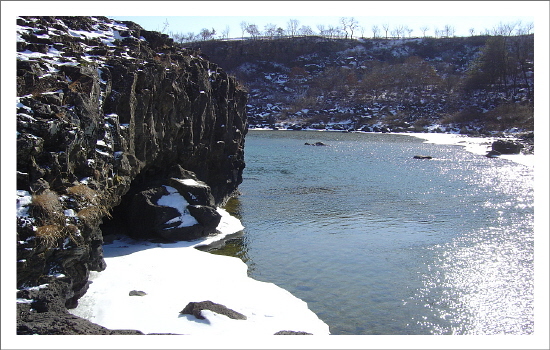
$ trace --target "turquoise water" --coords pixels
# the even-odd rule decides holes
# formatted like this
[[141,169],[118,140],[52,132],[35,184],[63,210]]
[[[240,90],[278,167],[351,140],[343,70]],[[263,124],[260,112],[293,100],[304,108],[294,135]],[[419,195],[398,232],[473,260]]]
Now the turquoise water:
[[[243,237],[232,241],[217,253],[238,256],[248,264],[250,275],[256,279],[274,283],[307,302],[310,308],[329,325],[332,334],[528,334],[533,332],[533,246],[534,238],[533,169],[502,159],[491,159],[467,152],[460,146],[427,144],[416,138],[404,135],[297,131],[249,131],[245,149],[246,164],[240,197],[230,202],[227,208],[240,218],[245,228]],[[433,156],[431,160],[412,159],[417,154]],[[319,140],[329,146],[306,146]]]

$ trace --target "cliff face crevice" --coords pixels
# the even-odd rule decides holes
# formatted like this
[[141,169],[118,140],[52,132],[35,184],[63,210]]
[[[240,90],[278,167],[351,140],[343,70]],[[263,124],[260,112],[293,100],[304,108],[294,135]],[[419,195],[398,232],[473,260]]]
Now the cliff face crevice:
[[229,76],[217,65],[202,58],[199,52],[179,48],[164,34],[146,31],[132,22],[117,23],[104,17],[22,17],[17,20],[17,212],[17,269],[19,328],[20,333],[47,332],[44,327],[32,326],[34,320],[43,319],[48,312],[74,319],[64,308],[74,307],[87,288],[90,269],[100,271],[106,267],[102,256],[103,236],[100,225],[134,188],[157,187],[172,178],[184,178],[209,187],[212,206],[220,206],[238,190],[244,167],[244,140],[247,129],[246,111],[247,94],[234,78]]

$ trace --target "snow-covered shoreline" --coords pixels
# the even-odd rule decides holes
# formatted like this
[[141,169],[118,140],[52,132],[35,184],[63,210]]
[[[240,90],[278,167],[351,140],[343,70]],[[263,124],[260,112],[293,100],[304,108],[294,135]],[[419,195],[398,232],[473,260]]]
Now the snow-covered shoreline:
[[[401,134],[416,137],[425,140],[425,143],[453,145],[463,146],[469,152],[480,155],[485,155],[491,148],[492,143],[498,139],[497,137],[474,137],[465,135],[448,133],[399,133]],[[512,161],[516,163],[532,167],[534,166],[535,160],[534,154],[513,154],[509,155],[501,155],[498,157]]]
[[[442,144],[463,146],[469,152],[480,155],[484,155],[491,150],[492,143],[498,139],[502,139],[502,137],[482,137],[472,136],[454,133],[440,133],[432,132],[428,133],[416,132],[389,132],[386,134],[393,134],[404,135],[419,138],[425,140],[425,143]],[[534,154],[514,154],[506,155],[499,155],[500,158],[507,159],[516,163],[532,167],[534,167],[535,159]],[[343,132],[340,130],[331,130],[325,129],[321,130],[313,129],[303,129],[304,131],[323,132]],[[270,128],[255,128],[249,130],[262,131],[274,131]],[[295,130],[280,129],[279,131],[297,132]],[[353,131],[359,133],[364,133],[368,134],[371,132]]]
[[[119,239],[110,244],[104,245],[104,253],[107,269],[101,272],[92,272],[90,278],[92,282],[88,291],[79,301],[78,307],[69,312],[111,329],[136,329],[146,333],[169,333],[193,335],[256,336],[272,335],[279,331],[287,330],[308,332],[317,335],[329,335],[329,327],[310,310],[305,302],[295,297],[289,292],[273,284],[255,280],[247,276],[247,265],[237,258],[215,255],[194,248],[212,244],[244,229],[240,221],[219,208],[222,219],[218,228],[221,233],[206,239],[189,242],[165,243],[138,242],[127,238]],[[247,316],[247,320],[234,320],[207,310],[202,312],[206,319],[200,320],[190,315],[180,315],[180,311],[190,302],[198,302],[207,300],[221,304]],[[129,292],[135,290],[148,293],[142,296],[130,296]]]

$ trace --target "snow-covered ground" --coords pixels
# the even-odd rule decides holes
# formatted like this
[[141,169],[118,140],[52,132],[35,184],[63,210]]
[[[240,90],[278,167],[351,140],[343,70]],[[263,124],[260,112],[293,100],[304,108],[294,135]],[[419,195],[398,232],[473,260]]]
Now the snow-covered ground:
[[[237,258],[211,254],[194,248],[201,245],[209,244],[244,229],[239,220],[229,215],[226,211],[219,209],[223,219],[217,229],[222,232],[217,236],[192,242],[164,243],[138,242],[125,237],[103,246],[107,269],[101,272],[92,272],[90,288],[71,313],[111,329],[136,329],[146,333],[171,333],[208,336],[254,336],[271,335],[282,330],[304,331],[316,335],[329,335],[329,327],[310,310],[305,302],[295,297],[287,291],[271,283],[261,282],[248,277],[246,264]],[[190,302],[198,302],[207,300],[221,304],[246,316],[247,320],[235,320],[207,310],[202,312],[206,319],[200,320],[191,315],[181,315],[180,311]],[[148,293],[142,296],[130,296],[129,292],[135,290]]]
[[[490,137],[472,137],[464,135],[447,133],[404,133],[404,134],[424,139],[426,143],[457,145],[464,146],[466,150],[475,154],[484,155],[491,150],[491,144],[498,138]],[[502,155],[498,157],[506,159],[514,162],[528,166],[534,167],[535,162],[535,158],[534,154],[513,154],[509,155]]]

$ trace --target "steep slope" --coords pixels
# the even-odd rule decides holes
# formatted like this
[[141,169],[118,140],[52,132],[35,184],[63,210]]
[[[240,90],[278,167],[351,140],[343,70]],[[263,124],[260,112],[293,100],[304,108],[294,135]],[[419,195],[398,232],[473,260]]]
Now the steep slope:
[[351,40],[320,37],[302,37],[231,41],[206,41],[192,44],[245,83],[250,90],[249,119],[251,127],[278,127],[376,131],[425,131],[435,129],[435,124],[459,131],[484,133],[516,128],[531,131],[533,127],[533,35],[513,36],[483,36],[443,38],[366,39]]
[[[158,192],[170,181],[188,183],[179,192],[190,190],[192,200],[196,200],[195,216],[204,219],[213,207],[221,205],[234,194],[242,180],[244,165],[244,140],[247,129],[246,107],[248,94],[236,81],[215,64],[201,57],[198,52],[177,48],[166,35],[144,30],[133,22],[118,23],[104,17],[22,17],[17,20],[17,251],[18,334],[111,333],[67,314],[66,308],[74,307],[87,288],[90,269],[99,271],[105,268],[102,252],[103,235],[100,226],[114,208],[136,193],[153,189]],[[213,229],[202,225],[193,234],[206,235]]]

